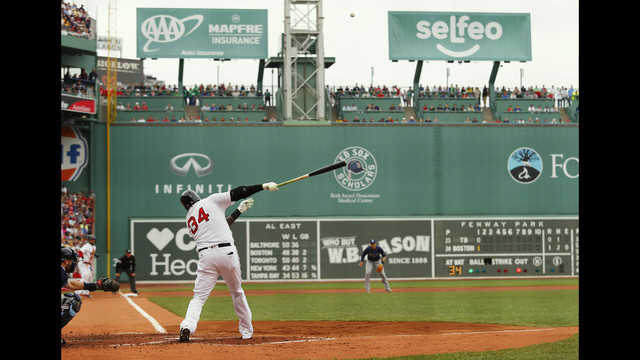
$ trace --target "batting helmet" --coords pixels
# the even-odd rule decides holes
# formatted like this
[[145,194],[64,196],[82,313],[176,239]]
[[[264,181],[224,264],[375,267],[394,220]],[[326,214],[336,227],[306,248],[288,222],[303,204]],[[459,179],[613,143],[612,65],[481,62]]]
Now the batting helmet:
[[197,202],[201,200],[201,198],[197,193],[192,190],[186,190],[181,194],[180,199],[181,202],[185,209],[189,210],[192,205]]

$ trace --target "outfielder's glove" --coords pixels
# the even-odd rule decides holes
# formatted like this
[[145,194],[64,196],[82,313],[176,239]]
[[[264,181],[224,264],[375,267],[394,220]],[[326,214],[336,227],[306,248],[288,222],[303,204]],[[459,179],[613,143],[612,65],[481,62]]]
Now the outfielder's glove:
[[100,279],[96,282],[98,289],[102,290],[106,292],[114,292],[119,290],[120,284],[116,281],[112,279],[108,278],[105,277]]
[[376,270],[379,274],[383,269],[383,264],[379,264]]

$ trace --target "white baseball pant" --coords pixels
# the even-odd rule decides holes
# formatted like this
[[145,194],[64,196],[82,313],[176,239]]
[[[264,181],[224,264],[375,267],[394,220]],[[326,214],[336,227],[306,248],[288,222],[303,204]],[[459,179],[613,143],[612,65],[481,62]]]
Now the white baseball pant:
[[250,338],[253,334],[253,329],[251,321],[252,317],[251,311],[247,302],[245,294],[242,288],[241,270],[239,256],[235,245],[225,247],[206,249],[198,253],[199,257],[198,265],[192,298],[187,309],[185,318],[180,325],[180,329],[186,328],[189,329],[191,334],[195,333],[202,309],[206,301],[220,276],[224,279],[231,295],[235,312],[239,319],[239,332],[244,337]]
[[[78,266],[77,264],[78,270],[79,274],[80,272],[81,277],[81,281],[89,283],[93,282],[94,277],[90,265],[86,263],[83,261],[79,261]],[[89,295],[91,291],[87,290],[77,290],[74,292],[80,295]]]

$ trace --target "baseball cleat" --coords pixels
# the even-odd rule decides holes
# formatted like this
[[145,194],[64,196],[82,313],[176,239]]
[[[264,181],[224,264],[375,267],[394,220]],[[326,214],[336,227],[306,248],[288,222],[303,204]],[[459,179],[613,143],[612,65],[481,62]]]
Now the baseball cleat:
[[393,291],[390,289],[386,289],[386,292],[390,293]]
[[190,330],[186,328],[180,330],[180,336],[179,341],[184,342],[188,342],[189,340],[190,334]]
[[242,339],[244,340],[251,339],[252,337],[252,335],[242,335]]

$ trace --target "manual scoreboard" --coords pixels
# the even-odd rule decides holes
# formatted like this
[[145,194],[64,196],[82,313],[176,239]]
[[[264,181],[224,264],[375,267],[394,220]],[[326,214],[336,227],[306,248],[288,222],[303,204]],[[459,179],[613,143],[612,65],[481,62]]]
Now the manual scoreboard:
[[558,219],[540,218],[514,219],[481,218],[475,219],[434,220],[434,230],[435,248],[435,277],[476,276],[559,275],[577,276],[579,272],[579,227],[577,218]]
[[[502,218],[498,217],[458,218],[247,218],[237,220],[231,227],[241,262],[242,279],[254,281],[302,281],[363,279],[365,269],[358,266],[362,252],[374,238],[387,254],[385,273],[391,279],[427,279],[466,278],[579,276],[579,217],[544,217]],[[137,263],[136,275],[138,279],[148,281],[193,280],[197,266],[197,256],[193,240],[188,236],[183,220],[140,219],[131,221],[131,247],[135,252]]]

